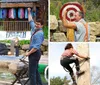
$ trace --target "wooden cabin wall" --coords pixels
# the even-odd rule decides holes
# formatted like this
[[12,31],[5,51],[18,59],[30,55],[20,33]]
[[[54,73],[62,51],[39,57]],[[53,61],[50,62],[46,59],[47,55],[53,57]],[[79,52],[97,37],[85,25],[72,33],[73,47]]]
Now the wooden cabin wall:
[[[40,0],[39,2],[31,3],[0,3],[0,7],[3,8],[26,8],[30,7],[34,9],[38,8],[38,12],[36,16],[38,16],[34,19],[42,19],[44,21],[44,25],[48,25],[48,21],[47,23],[48,17],[48,0]],[[4,29],[2,30],[7,31],[29,31],[30,29],[30,27],[27,19],[11,19],[7,18],[7,19],[0,21],[0,25],[3,26]]]

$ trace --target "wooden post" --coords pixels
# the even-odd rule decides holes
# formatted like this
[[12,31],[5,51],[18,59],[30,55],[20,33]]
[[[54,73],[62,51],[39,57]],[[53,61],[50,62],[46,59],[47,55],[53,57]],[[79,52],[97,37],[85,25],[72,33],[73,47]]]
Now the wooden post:
[[68,41],[73,42],[74,42],[74,29],[67,29],[67,37]]
[[13,56],[14,54],[14,49],[15,51],[14,46],[14,41],[12,39],[11,44],[11,48],[10,49]]
[[[85,71],[85,73],[79,77],[78,77],[77,81],[77,85],[90,85],[90,61],[89,60],[87,61],[84,62],[84,60],[80,65],[80,67],[81,71]],[[77,49],[79,53],[85,56],[88,56],[89,58],[89,44],[87,43],[80,43],[77,45]],[[82,60],[81,58],[80,60]]]

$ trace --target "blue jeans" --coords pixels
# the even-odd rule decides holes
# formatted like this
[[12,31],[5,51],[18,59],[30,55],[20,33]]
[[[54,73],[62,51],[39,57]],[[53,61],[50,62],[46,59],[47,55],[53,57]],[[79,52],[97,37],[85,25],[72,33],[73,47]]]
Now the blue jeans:
[[30,85],[42,85],[42,80],[41,82],[40,74],[38,70],[38,63],[40,59],[41,55],[41,54],[40,50],[35,51],[37,52],[31,54],[29,57],[29,73]]

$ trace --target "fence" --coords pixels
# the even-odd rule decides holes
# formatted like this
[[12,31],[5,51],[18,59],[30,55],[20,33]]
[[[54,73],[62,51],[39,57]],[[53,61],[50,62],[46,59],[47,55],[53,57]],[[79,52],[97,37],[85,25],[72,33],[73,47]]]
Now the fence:
[[29,31],[30,29],[30,27],[28,21],[0,21],[0,31]]

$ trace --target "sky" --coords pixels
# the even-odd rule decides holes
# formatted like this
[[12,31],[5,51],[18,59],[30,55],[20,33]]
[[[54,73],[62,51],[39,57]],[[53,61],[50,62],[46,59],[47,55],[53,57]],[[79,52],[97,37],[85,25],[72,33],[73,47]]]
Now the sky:
[[[52,42],[54,43],[51,42],[49,45],[49,68],[50,70],[49,71],[50,75],[49,76],[50,78],[54,77],[58,77],[58,76],[63,78],[63,77],[67,75],[68,77],[68,72],[66,72],[60,64],[60,59],[62,52],[63,54],[64,48],[65,47],[67,43],[65,42],[66,43],[62,42],[63,43],[59,42],[61,43],[56,42],[58,43],[54,42],[56,43]],[[98,66],[96,67],[100,68],[100,55],[99,57],[100,53],[99,55],[100,49],[100,43],[89,43],[89,49],[90,61],[90,65],[91,67],[94,66]],[[72,43],[75,48],[76,48],[77,44],[76,46],[77,43]]]

